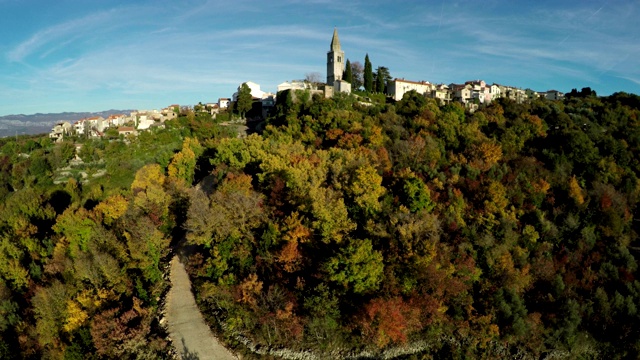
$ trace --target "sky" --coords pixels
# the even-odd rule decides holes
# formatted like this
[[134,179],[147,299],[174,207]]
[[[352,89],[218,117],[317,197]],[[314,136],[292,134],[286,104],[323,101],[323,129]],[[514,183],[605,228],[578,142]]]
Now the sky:
[[481,79],[487,82],[545,91],[551,89],[567,92],[573,88],[592,87],[600,96],[620,91],[640,94],[640,0],[599,1],[553,0],[416,1],[374,0],[292,0],[252,1],[244,0],[122,1],[100,0],[0,0],[0,115],[119,109],[158,109],[174,104],[186,105],[216,101],[220,97],[230,97],[242,82],[251,81],[260,84],[263,91],[276,92],[278,84],[314,73],[326,78],[326,58],[334,27],[338,29],[342,49],[349,60],[363,62],[367,53],[374,67],[388,67],[392,77],[446,84]]

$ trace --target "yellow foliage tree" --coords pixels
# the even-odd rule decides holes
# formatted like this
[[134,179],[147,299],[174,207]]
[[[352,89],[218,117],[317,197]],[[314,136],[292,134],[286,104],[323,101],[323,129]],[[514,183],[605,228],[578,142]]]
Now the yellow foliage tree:
[[282,233],[283,233],[282,239],[286,241],[286,243],[277,255],[278,262],[282,264],[284,270],[288,272],[296,271],[299,267],[301,260],[301,255],[297,245],[302,242],[306,242],[311,235],[310,230],[302,224],[302,220],[299,216],[298,212],[295,212],[285,219]]
[[321,235],[324,242],[328,243],[334,241],[339,243],[348,232],[356,228],[356,225],[349,217],[347,209],[343,199],[337,192],[329,188],[315,187],[310,190],[309,195],[311,202],[311,213],[315,219],[312,223],[315,232]]
[[241,298],[238,300],[242,303],[251,305],[256,307],[257,301],[257,295],[261,293],[263,283],[258,280],[257,274],[251,274],[240,284]]
[[169,200],[170,200],[163,187],[166,179],[161,167],[157,164],[150,164],[141,168],[136,174],[130,189],[134,192],[134,205],[145,213],[153,216],[158,219],[166,217],[168,213]]
[[99,204],[94,208],[94,212],[98,214],[102,214],[104,223],[109,225],[121,217],[126,213],[128,206],[128,200],[121,195],[115,195],[109,197]]
[[184,184],[189,184],[193,179],[194,172],[196,163],[196,158],[194,152],[190,148],[186,147],[179,152],[174,155],[168,167],[168,176],[173,179],[177,180]]
[[499,143],[491,142],[484,142],[476,147],[475,156],[474,166],[484,171],[487,171],[501,160],[503,156],[502,147]]
[[367,213],[374,213],[380,210],[381,206],[379,202],[380,197],[385,194],[386,190],[382,185],[382,177],[377,172],[375,168],[368,164],[359,168],[355,171],[355,175],[350,185],[349,190],[354,199],[354,202]]
[[85,323],[88,318],[87,312],[83,310],[76,300],[68,300],[66,309],[67,317],[63,328],[66,332],[70,333],[77,329]]
[[190,184],[193,180],[197,157],[201,155],[203,151],[203,149],[198,140],[193,138],[186,138],[183,143],[182,150],[174,155],[168,167],[168,176],[185,184]]
[[569,181],[569,193],[570,197],[574,199],[574,200],[578,205],[582,205],[585,201],[584,196],[584,192],[582,188],[580,186],[574,174]]

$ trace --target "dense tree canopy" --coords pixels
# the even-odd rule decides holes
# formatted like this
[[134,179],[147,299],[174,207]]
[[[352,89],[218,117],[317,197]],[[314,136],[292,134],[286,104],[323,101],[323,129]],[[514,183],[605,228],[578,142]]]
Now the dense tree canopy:
[[76,150],[72,141],[55,144],[41,138],[0,139],[0,358],[163,358],[169,346],[157,319],[169,250],[184,235],[192,253],[187,264],[202,311],[220,320],[219,327],[232,345],[243,351],[237,336],[264,347],[311,350],[327,358],[346,353],[375,357],[390,349],[427,358],[502,358],[506,357],[633,358],[640,357],[638,255],[638,202],[640,198],[640,97],[622,92],[599,98],[589,90],[560,102],[538,99],[522,105],[503,98],[470,113],[457,103],[443,106],[412,91],[395,104],[376,103],[364,105],[354,96],[340,93],[329,99],[299,90],[280,93],[275,111],[260,133],[239,139],[204,112],[187,111],[160,130],[127,139],[81,140],[84,162],[79,170],[70,165]]
[[[1,359],[40,359],[167,358],[170,350],[164,330],[158,324],[160,301],[167,286],[164,276],[171,241],[181,236],[186,208],[186,190],[199,172],[197,161],[204,149],[196,138],[221,137],[228,132],[216,124],[208,114],[191,112],[164,124],[168,129],[142,133],[136,138],[95,139],[73,138],[54,144],[45,136],[0,139],[0,351]],[[82,163],[71,162],[75,155],[82,159]],[[73,141],[83,146],[77,151]]]
[[309,98],[300,93],[288,97],[262,133],[245,139],[215,141],[211,158],[215,183],[211,194],[193,194],[189,214],[190,241],[201,249],[191,268],[204,306],[224,310],[224,324],[265,345],[325,351],[365,348],[376,352],[401,344],[431,344],[410,346],[436,357],[499,357],[506,352],[534,355],[570,353],[578,357],[635,357],[639,355],[636,305],[640,299],[640,284],[636,279],[637,227],[634,222],[640,186],[636,156],[640,109],[622,104],[631,102],[625,96],[572,98],[562,103],[540,100],[521,105],[504,98],[472,113],[455,104],[442,106],[411,91],[397,104],[361,107],[347,96]]

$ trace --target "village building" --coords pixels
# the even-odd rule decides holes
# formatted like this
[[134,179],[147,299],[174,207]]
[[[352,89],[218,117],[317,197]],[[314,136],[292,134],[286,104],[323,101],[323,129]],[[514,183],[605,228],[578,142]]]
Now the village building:
[[64,121],[56,124],[52,129],[49,135],[49,138],[57,142],[59,142],[63,140],[64,136],[67,136],[71,134],[73,129],[71,125],[68,121]]
[[133,127],[119,127],[118,130],[118,134],[121,135],[125,136],[132,135],[136,136],[137,134],[137,132],[135,128]]
[[293,80],[290,82],[286,81],[282,83],[277,86],[277,92],[288,90],[317,90],[317,85],[311,82],[303,80]]
[[564,93],[561,92],[556,90],[549,90],[544,94],[547,100],[560,100],[564,99]]
[[430,83],[426,81],[421,81],[419,82],[396,78],[387,82],[387,94],[392,97],[396,101],[401,100],[405,93],[409,92],[413,90],[422,95],[430,95],[432,90],[436,90],[436,87]]
[[431,95],[430,97],[438,100],[442,104],[447,104],[451,102],[452,100],[451,92],[448,86],[444,84],[440,84],[435,86],[435,89],[431,90]]
[[220,109],[226,109],[228,108],[231,101],[231,99],[229,98],[219,98],[218,101],[218,105]]

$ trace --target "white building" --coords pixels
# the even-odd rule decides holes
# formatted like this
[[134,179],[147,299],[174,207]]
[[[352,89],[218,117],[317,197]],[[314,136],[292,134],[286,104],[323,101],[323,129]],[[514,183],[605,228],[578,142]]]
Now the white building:
[[[268,96],[274,94],[267,93],[261,90],[259,84],[249,81],[244,83],[243,84],[246,84],[249,88],[251,92],[252,97],[255,98],[262,99]],[[242,86],[242,84],[237,88],[237,92],[233,94],[233,101],[237,101],[238,93],[240,90]]]
[[63,140],[64,136],[71,134],[72,128],[71,124],[67,121],[63,121],[56,124],[52,129],[49,135],[49,138],[57,142]]
[[144,130],[148,129],[151,125],[155,123],[154,119],[148,115],[139,115],[136,128],[139,130]]
[[310,82],[302,80],[293,80],[290,82],[286,81],[282,83],[277,86],[277,90],[278,92],[286,90],[317,90],[317,86],[314,84]]
[[430,98],[438,99],[442,104],[446,104],[450,103],[452,99],[452,95],[450,90],[448,86],[444,84],[439,84],[441,85],[436,85],[434,90],[431,90]]
[[424,95],[430,95],[432,90],[436,90],[435,86],[425,81],[418,82],[401,79],[395,79],[388,81],[387,85],[388,93],[393,99],[397,101],[401,100],[405,93],[415,90],[418,93]]
[[219,98],[218,101],[218,105],[220,109],[227,109],[229,106],[231,99],[229,98]]
[[109,127],[116,127],[124,125],[126,123],[127,119],[126,115],[122,114],[114,114],[109,116],[106,120],[106,126]]
[[334,92],[339,93],[337,92],[347,93],[351,93],[351,83],[348,82],[343,80],[336,80],[334,83]]
[[496,85],[495,83],[490,86],[490,91],[491,101],[495,100],[501,97],[502,97],[501,87],[497,84]]
[[471,94],[471,98],[475,100],[479,103],[487,103],[491,102],[491,91],[490,86],[487,86],[486,82],[482,80],[475,80],[473,81],[469,81],[464,84],[470,85]]

